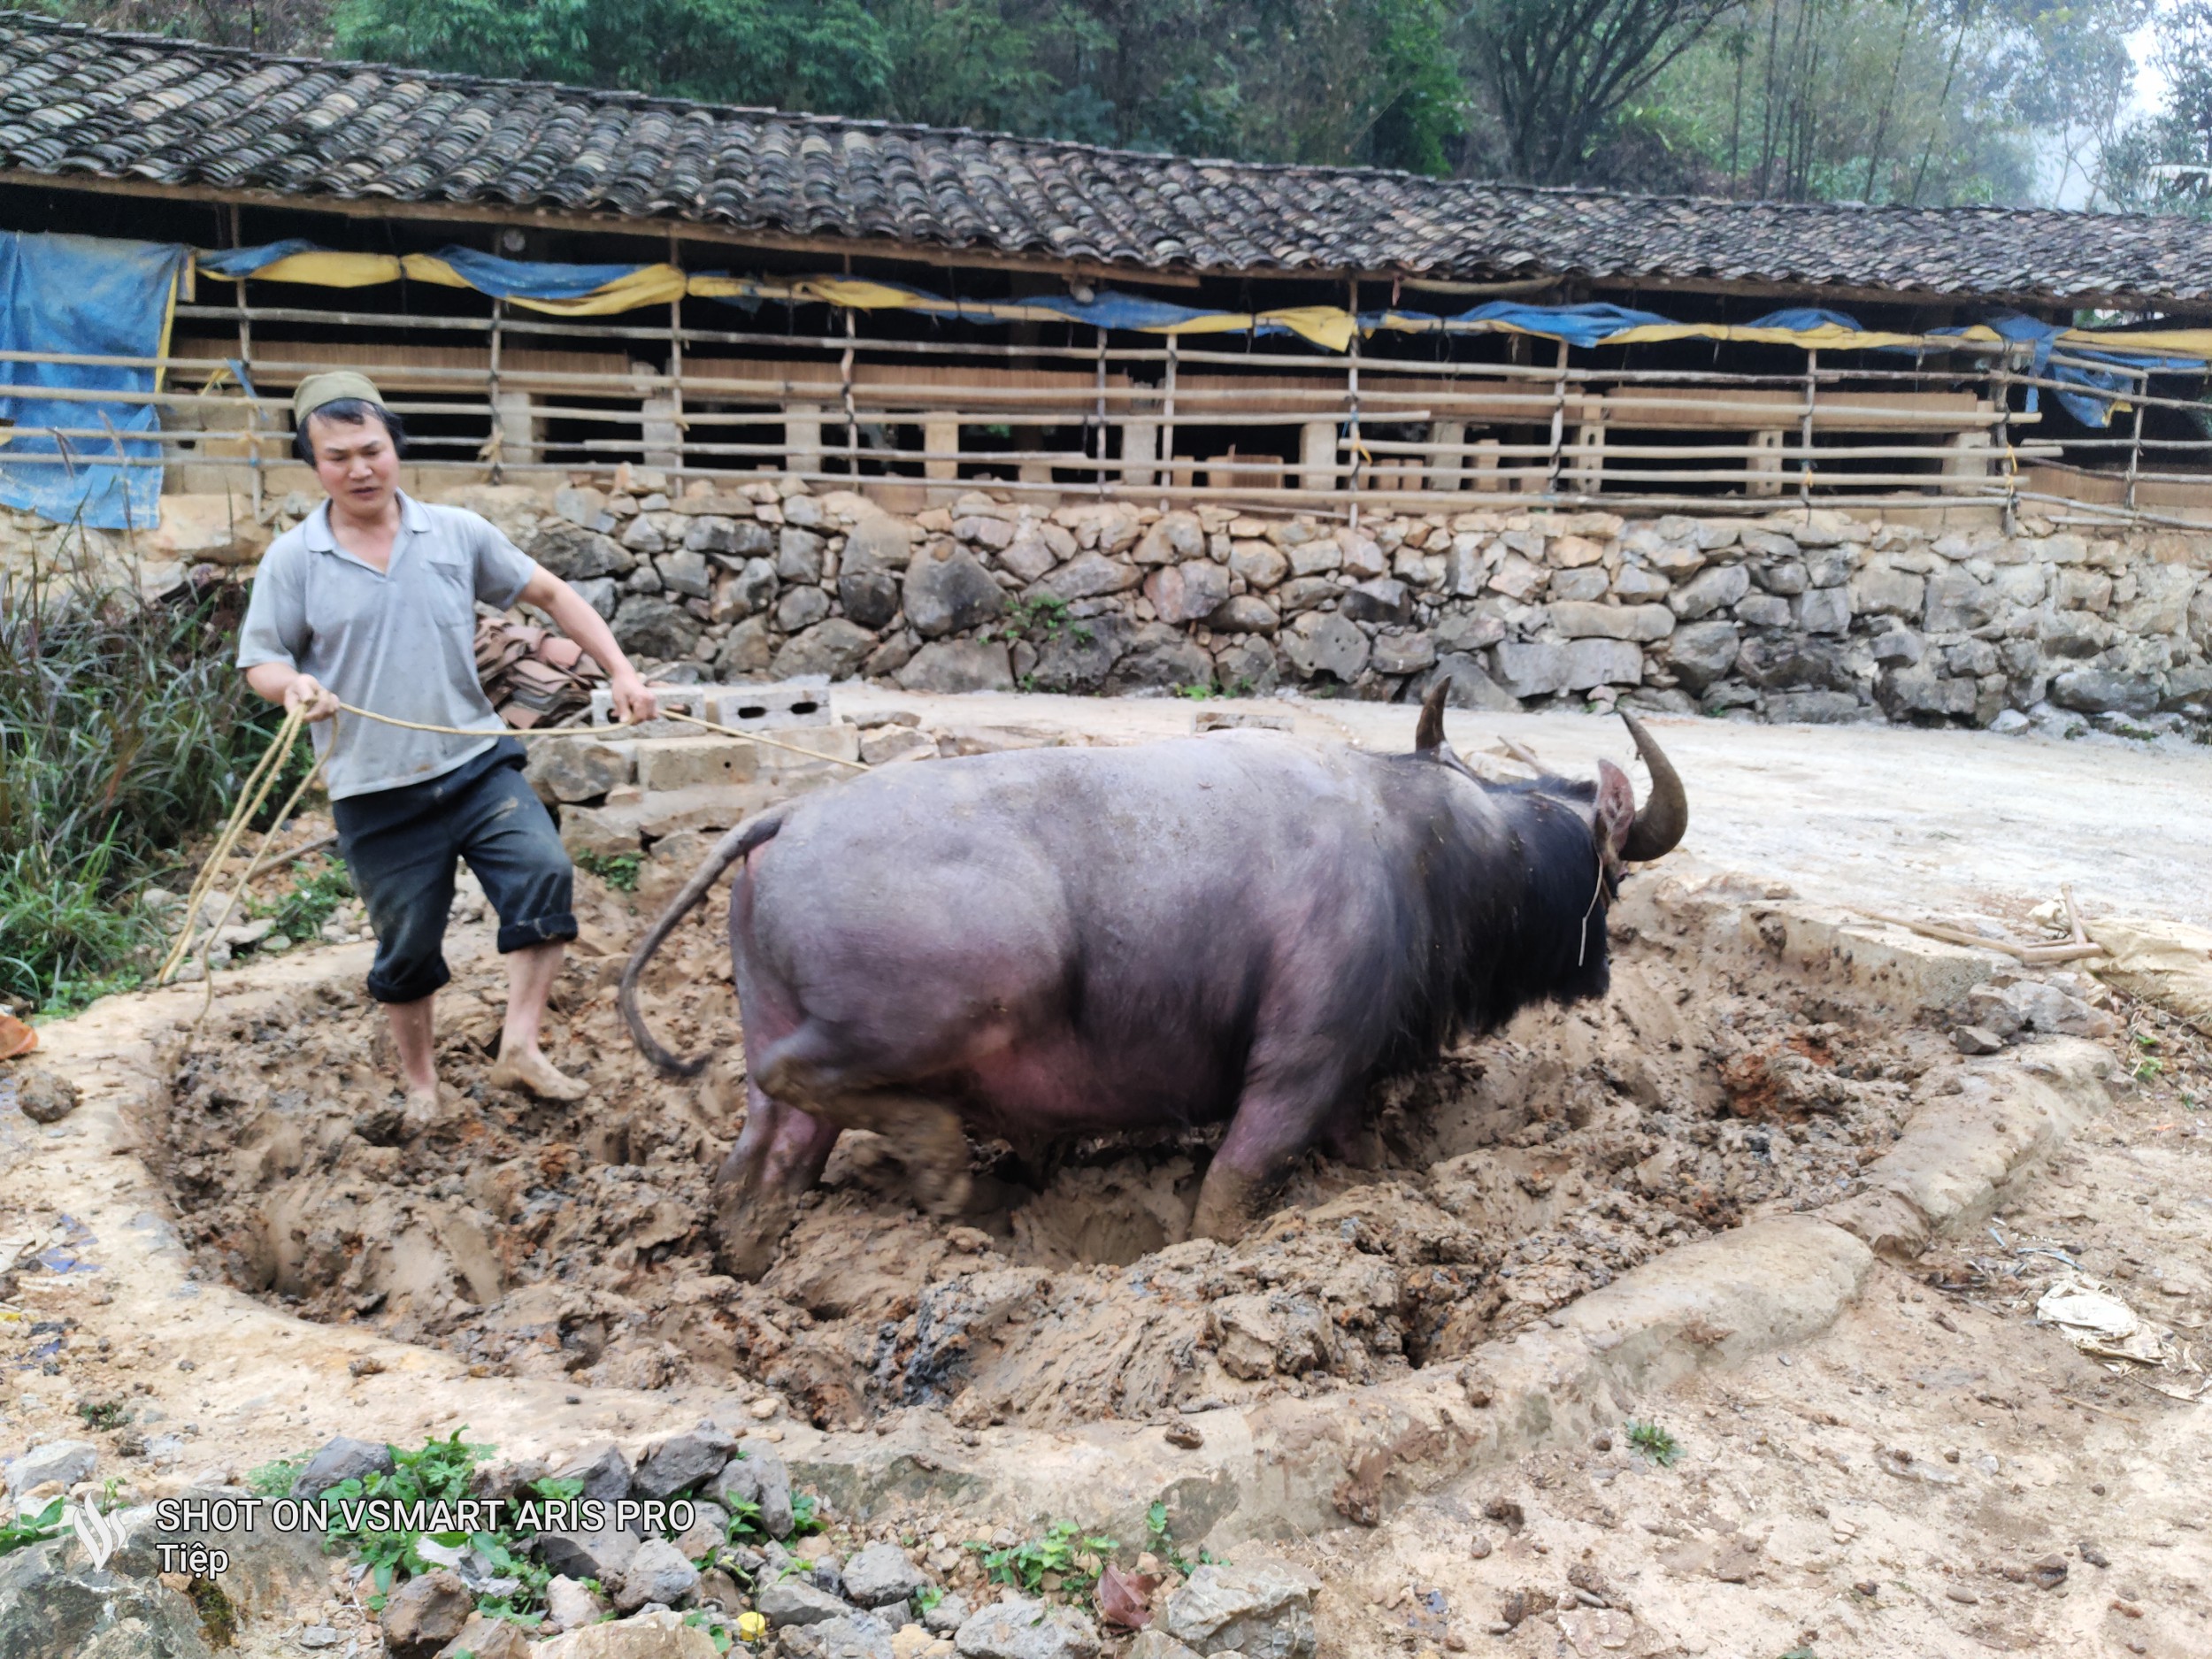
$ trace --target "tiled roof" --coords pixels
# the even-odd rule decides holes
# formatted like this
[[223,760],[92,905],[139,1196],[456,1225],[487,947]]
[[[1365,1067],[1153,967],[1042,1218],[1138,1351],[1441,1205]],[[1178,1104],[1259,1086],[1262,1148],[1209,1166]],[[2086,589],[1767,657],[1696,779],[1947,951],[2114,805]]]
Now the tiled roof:
[[1759,204],[1441,180],[1380,171],[1195,160],[995,134],[754,110],[370,65],[278,58],[0,12],[0,170],[288,195],[687,220],[739,230],[1139,267],[1248,273],[1393,272],[1474,281],[1558,275],[1606,281],[1707,280],[1983,296],[2124,296],[2173,301],[2212,298],[2212,225],[2185,218],[1976,208],[1939,209]]

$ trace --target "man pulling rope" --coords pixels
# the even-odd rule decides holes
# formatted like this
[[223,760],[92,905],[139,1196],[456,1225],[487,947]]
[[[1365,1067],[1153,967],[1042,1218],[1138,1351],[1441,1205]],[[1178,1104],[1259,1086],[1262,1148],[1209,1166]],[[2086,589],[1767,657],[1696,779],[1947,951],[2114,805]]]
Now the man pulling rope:
[[[440,1115],[433,1023],[434,994],[451,978],[441,949],[460,858],[467,861],[501,919],[496,946],[508,960],[509,995],[498,1057],[487,1080],[562,1102],[583,1098],[587,1085],[556,1070],[539,1048],[544,1006],[577,924],[571,911],[573,868],[548,812],[521,776],[524,751],[493,710],[478,680],[472,647],[477,599],[503,610],[521,601],[540,608],[607,672],[616,718],[630,724],[655,718],[657,702],[590,604],[472,511],[416,502],[396,488],[404,431],[365,376],[342,371],[308,377],[294,396],[295,451],[315,468],[328,501],[270,547],[256,573],[237,659],[255,691],[311,721],[331,797],[340,849],[379,941],[366,988],[387,1010],[413,1127],[426,1126]],[[387,718],[347,721],[334,749],[330,718],[346,704]]]

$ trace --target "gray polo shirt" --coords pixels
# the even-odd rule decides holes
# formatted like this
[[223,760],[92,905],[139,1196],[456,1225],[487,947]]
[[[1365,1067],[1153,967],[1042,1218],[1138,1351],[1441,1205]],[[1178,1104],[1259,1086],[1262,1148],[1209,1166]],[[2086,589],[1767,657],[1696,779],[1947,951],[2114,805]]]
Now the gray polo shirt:
[[538,567],[488,520],[467,510],[420,503],[399,495],[402,521],[387,572],[380,572],[338,547],[330,531],[328,502],[273,542],[259,564],[240,638],[239,667],[275,661],[311,675],[347,703],[400,718],[465,729],[469,737],[422,733],[341,714],[312,727],[318,754],[328,754],[326,775],[330,797],[339,799],[425,781],[485,753],[506,729],[480,689],[474,662],[475,600],[505,610],[514,603]]

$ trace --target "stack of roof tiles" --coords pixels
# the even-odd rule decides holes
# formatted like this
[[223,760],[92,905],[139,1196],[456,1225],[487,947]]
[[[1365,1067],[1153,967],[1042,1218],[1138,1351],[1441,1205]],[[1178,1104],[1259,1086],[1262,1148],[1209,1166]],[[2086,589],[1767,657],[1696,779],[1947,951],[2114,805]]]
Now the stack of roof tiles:
[[14,13],[0,14],[0,170],[319,197],[554,210],[569,214],[672,219],[783,234],[1157,269],[1248,273],[1393,272],[1475,281],[1555,275],[1617,281],[1696,280],[2012,298],[2099,295],[2176,302],[2212,298],[2212,226],[2187,218],[1977,208],[1922,209],[1742,203],[1441,180],[1379,171],[1194,160],[987,134],[776,112],[368,65],[284,58],[165,39],[112,34]]

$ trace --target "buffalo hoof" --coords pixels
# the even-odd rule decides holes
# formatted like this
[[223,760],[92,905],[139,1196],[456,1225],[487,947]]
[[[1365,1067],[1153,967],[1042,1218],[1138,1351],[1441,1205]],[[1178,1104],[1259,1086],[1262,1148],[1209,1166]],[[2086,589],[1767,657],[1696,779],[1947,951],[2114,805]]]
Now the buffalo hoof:
[[1237,1241],[1249,1227],[1261,1194],[1260,1184],[1217,1164],[1210,1170],[1202,1183],[1191,1226],[1191,1237],[1210,1239],[1225,1243]]
[[777,1259],[782,1240],[796,1216],[796,1203],[788,1194],[757,1194],[727,1196],[718,1206],[710,1228],[718,1271],[741,1281],[755,1282],[764,1277]]

